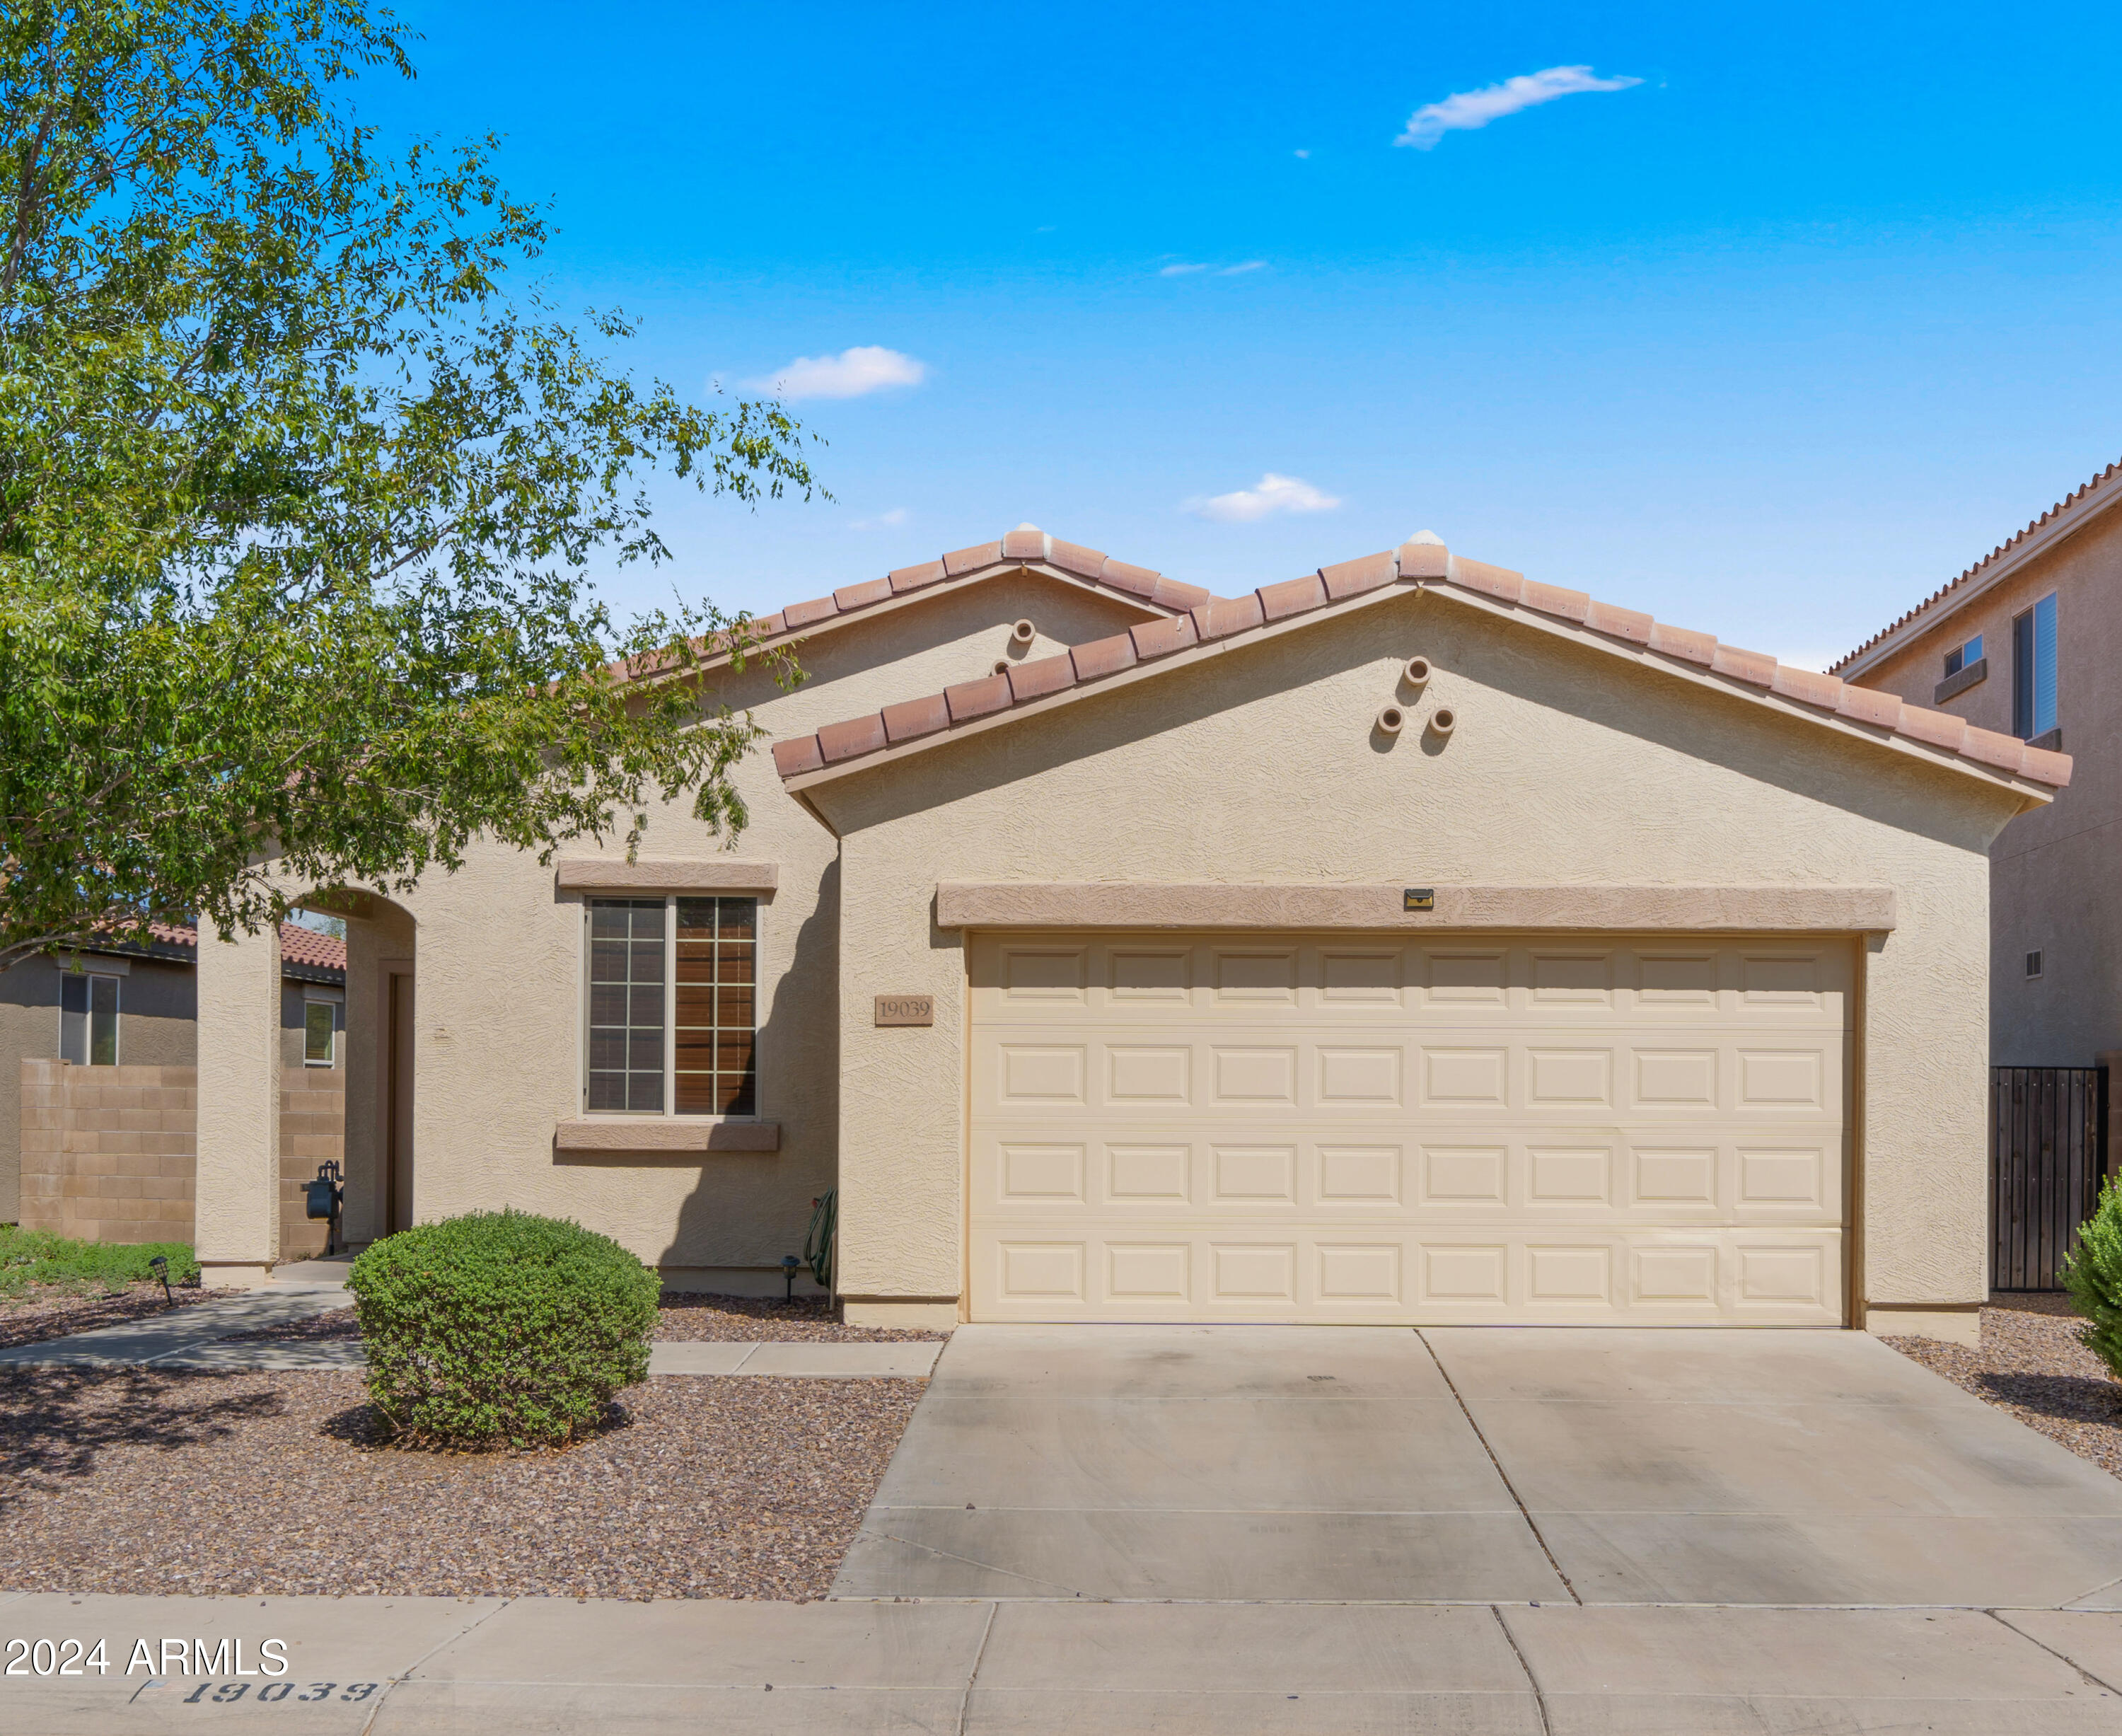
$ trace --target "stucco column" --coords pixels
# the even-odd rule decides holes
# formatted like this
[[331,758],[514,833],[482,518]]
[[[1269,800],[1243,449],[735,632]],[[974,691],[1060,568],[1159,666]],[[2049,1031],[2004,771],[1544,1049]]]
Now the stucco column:
[[198,1149],[195,1189],[196,1250],[208,1286],[247,1287],[265,1282],[278,1253],[281,1037],[281,959],[277,928],[254,936],[239,932],[226,942],[209,920],[201,919],[198,953]]

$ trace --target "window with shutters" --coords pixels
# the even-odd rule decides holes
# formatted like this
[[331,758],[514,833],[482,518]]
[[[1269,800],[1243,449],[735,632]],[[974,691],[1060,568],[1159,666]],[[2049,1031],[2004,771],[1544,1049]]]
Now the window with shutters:
[[660,899],[594,899],[588,902],[584,1107],[587,1112],[746,1117],[757,1112],[755,1056],[758,900],[746,897],[680,895]]

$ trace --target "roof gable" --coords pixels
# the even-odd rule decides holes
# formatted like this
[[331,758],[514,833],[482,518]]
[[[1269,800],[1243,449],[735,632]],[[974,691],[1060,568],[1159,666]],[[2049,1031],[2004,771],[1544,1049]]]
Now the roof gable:
[[[792,605],[747,623],[753,649],[797,642],[811,635],[879,617],[895,608],[938,594],[1029,570],[1132,606],[1149,619],[1180,615],[1212,598],[1209,591],[1049,535],[1026,522],[996,540],[951,551],[932,560],[893,570],[881,578],[842,587],[827,595]],[[624,679],[653,678],[671,667],[660,657],[635,666],[615,665],[612,671]],[[729,654],[699,642],[695,646],[709,666],[727,661]]]
[[1189,611],[1072,650],[774,743],[772,753],[785,787],[792,790],[924,749],[972,730],[1012,721],[1255,638],[1271,636],[1382,598],[1397,587],[1432,587],[1473,605],[1518,616],[1601,648],[1868,740],[1885,739],[1956,768],[2040,793],[2068,783],[2071,758],[1966,724],[1964,719],[1718,642],[1713,635],[1675,628],[1573,591],[1529,581],[1516,572],[1453,555],[1441,542],[1414,541],[1229,600],[1208,599]]
[[1916,630],[1927,628],[1945,614],[1947,599],[1955,608],[1975,599],[2122,501],[2122,461],[2109,466],[1918,605],[1831,666],[1833,671],[1860,673],[1876,665]]

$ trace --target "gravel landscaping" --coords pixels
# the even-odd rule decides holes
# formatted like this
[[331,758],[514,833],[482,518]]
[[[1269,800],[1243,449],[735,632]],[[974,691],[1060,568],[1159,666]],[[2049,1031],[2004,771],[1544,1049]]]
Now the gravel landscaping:
[[464,1456],[383,1448],[358,1374],[0,1369],[0,1585],[12,1590],[186,1594],[562,1595],[584,1598],[699,1597],[806,1600],[823,1596],[925,1385],[922,1381],[662,1377],[624,1392],[604,1432],[568,1452]]
[[700,1294],[667,1295],[661,1300],[655,1338],[659,1341],[758,1341],[773,1342],[933,1342],[947,1338],[947,1333],[924,1330],[861,1327],[844,1324],[837,1307],[825,1297],[797,1298],[792,1303],[773,1298]]
[[2122,1389],[2098,1358],[2077,1341],[2080,1322],[2064,1295],[2000,1295],[1980,1312],[1980,1345],[1978,1350],[1918,1337],[1891,1336],[1886,1343],[2111,1473],[2122,1477]]
[[[122,1324],[168,1312],[171,1307],[159,1283],[136,1283],[110,1292],[99,1284],[30,1284],[21,1294],[0,1295],[0,1350],[103,1327]],[[176,1307],[188,1306],[231,1293],[180,1286],[171,1292]]]

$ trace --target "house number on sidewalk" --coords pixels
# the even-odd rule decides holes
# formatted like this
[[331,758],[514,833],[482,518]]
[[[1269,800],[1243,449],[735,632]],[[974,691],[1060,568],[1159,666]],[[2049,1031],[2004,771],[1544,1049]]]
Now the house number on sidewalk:
[[879,995],[876,997],[874,1021],[876,1027],[932,1027],[934,1022],[934,1005],[932,995]]

